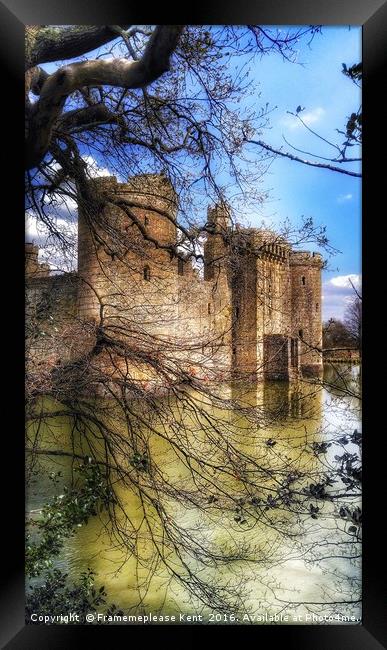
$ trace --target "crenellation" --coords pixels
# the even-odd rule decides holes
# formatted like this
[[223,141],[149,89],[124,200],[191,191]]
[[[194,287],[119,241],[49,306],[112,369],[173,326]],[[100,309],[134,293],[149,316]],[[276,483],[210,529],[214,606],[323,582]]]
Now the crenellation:
[[48,264],[39,262],[38,255],[39,257],[39,247],[32,243],[25,243],[25,274],[27,278],[40,277],[46,277],[50,275],[50,267]]
[[317,252],[303,251],[292,251],[290,254],[290,264],[293,266],[306,264],[307,265],[321,267],[322,269],[323,263],[323,258],[321,254]]
[[[190,255],[179,252],[177,241],[177,196],[169,180],[164,175],[146,174],[130,178],[126,183],[118,183],[114,176],[95,179],[89,182],[112,199],[92,222],[79,205],[77,292],[71,294],[78,321],[105,328],[130,345],[167,349],[174,361],[211,379],[241,378],[294,380],[302,373],[319,373],[322,367],[321,346],[321,281],[322,255],[308,251],[293,251],[289,243],[276,233],[268,230],[234,226],[229,208],[224,202],[208,208],[205,227],[204,269],[202,274]],[[28,243],[26,250],[29,269],[37,267],[38,248]],[[131,375],[144,380],[146,364],[130,368]],[[91,336],[89,352],[96,342]],[[126,359],[122,372],[129,372]],[[98,363],[108,363],[101,354]]]

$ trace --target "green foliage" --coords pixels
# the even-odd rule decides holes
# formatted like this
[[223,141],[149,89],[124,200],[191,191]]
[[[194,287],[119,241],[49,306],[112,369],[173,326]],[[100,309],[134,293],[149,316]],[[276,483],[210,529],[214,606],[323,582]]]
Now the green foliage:
[[[362,140],[362,111],[360,107],[356,113],[352,113],[348,118],[345,132],[339,130],[338,132],[345,135],[346,141],[342,144],[346,147],[351,147],[357,144],[360,144]],[[362,64],[361,62],[348,67],[344,62],[342,65],[342,73],[357,85],[360,86],[362,78]]]
[[86,573],[82,573],[78,584],[69,586],[67,583],[67,575],[58,569],[47,572],[44,583],[38,587],[30,587],[31,593],[27,594],[26,603],[26,613],[28,623],[31,614],[57,616],[63,615],[63,612],[73,611],[81,615],[92,611],[98,606],[105,603],[105,599],[106,593],[103,586],[97,591],[94,586],[94,574],[89,568]]
[[339,464],[338,475],[343,483],[346,485],[346,490],[360,490],[362,482],[362,468],[360,462],[359,453],[353,453],[345,452],[342,456],[336,455],[335,459]]
[[141,454],[137,452],[129,459],[130,465],[131,465],[139,471],[146,471],[148,470],[149,462],[147,457],[145,454]]
[[344,347],[354,348],[354,340],[345,324],[339,320],[333,318],[323,324],[323,349],[327,349]]
[[331,445],[331,443],[325,442],[321,442],[321,443],[314,441],[311,445],[311,447],[315,455],[324,454],[328,451],[327,450]]
[[[362,114],[360,111],[357,113],[352,113],[348,119],[346,125],[346,132],[345,130],[346,141],[343,143],[346,147],[355,145],[361,143],[362,139]],[[344,132],[338,131],[342,134]]]
[[[40,616],[60,616],[68,612],[73,612],[79,615],[79,623],[83,624],[87,613],[92,612],[106,604],[106,598],[107,594],[103,585],[98,590],[95,586],[95,574],[89,567],[86,572],[81,573],[79,584],[68,584],[68,575],[57,569],[47,572],[44,583],[37,587],[31,587],[26,599],[26,621],[30,624],[34,624],[31,620],[31,613]],[[124,613],[113,604],[105,611],[106,615],[115,614],[119,615]]]
[[355,82],[360,82],[362,79],[362,64],[361,62],[348,67],[344,62],[342,65],[342,70],[343,74]]
[[[70,488],[65,487],[63,494],[55,497],[42,508],[40,520],[28,522],[26,541],[26,572],[29,577],[36,577],[43,571],[52,567],[53,560],[60,552],[65,540],[75,532],[76,528],[86,524],[89,518],[106,508],[114,499],[113,493],[107,486],[99,466],[91,461],[80,466],[75,470],[78,475],[78,484]],[[57,477],[53,474],[52,479],[57,482]]]
[[[55,497],[42,508],[40,519],[27,525],[26,564],[26,572],[29,578],[39,578],[39,585],[30,585],[26,600],[26,608],[27,622],[31,624],[30,615],[60,616],[64,612],[71,611],[80,615],[79,622],[84,622],[84,615],[105,604],[107,594],[103,585],[97,590],[95,586],[95,574],[90,568],[81,575],[78,583],[69,583],[67,574],[56,568],[52,568],[54,558],[58,556],[66,539],[73,534],[77,528],[87,523],[89,518],[101,512],[114,502],[114,494],[108,486],[99,466],[90,459],[75,469],[77,476],[77,484],[70,488],[65,487],[63,494]],[[106,614],[122,614],[114,604],[105,611]],[[61,472],[49,476],[54,483],[58,485]],[[32,534],[31,528],[35,528]]]

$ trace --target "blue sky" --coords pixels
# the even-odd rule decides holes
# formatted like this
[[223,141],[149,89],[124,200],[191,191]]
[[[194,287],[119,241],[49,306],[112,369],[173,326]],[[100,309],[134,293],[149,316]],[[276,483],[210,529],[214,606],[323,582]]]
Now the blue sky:
[[[304,43],[300,44],[299,60],[304,65],[297,65],[284,61],[277,55],[269,55],[263,58],[255,68],[254,74],[261,91],[260,104],[269,103],[278,107],[271,115],[271,129],[264,132],[261,138],[274,147],[284,146],[288,151],[282,135],[294,146],[323,155],[329,155],[330,149],[309,134],[287,111],[294,111],[299,104],[306,109],[300,114],[314,130],[331,141],[341,143],[343,136],[335,132],[336,128],[343,129],[347,116],[358,108],[361,102],[361,91],[341,73],[343,63],[350,65],[361,61],[361,27],[324,27],[321,35],[316,36],[309,47]],[[323,272],[323,318],[335,317],[342,318],[347,298],[353,293],[346,275],[356,283],[360,282],[361,266],[361,179],[325,170],[313,168],[278,157],[273,163],[265,180],[266,187],[271,188],[271,201],[263,206],[261,215],[248,217],[253,225],[267,214],[275,223],[287,218],[293,223],[297,223],[301,215],[311,216],[316,224],[325,225],[331,245],[340,252],[329,259],[328,270]],[[359,171],[354,165],[352,170]]]
[[[270,119],[270,128],[263,131],[261,138],[271,146],[291,151],[284,141],[283,136],[294,146],[324,156],[334,155],[334,151],[309,133],[287,111],[295,112],[297,105],[304,107],[301,116],[318,134],[340,145],[344,138],[335,129],[343,129],[349,115],[358,109],[361,102],[361,91],[342,74],[342,63],[350,65],[361,61],[361,27],[335,27],[323,27],[321,34],[317,34],[308,47],[307,40],[301,40],[298,46],[298,63],[287,62],[276,53],[257,58],[250,74],[260,93],[259,97],[255,94],[248,101],[250,106],[257,106],[257,111],[267,102],[273,110]],[[323,271],[323,318],[342,318],[349,297],[354,294],[348,279],[359,285],[361,270],[361,179],[321,169],[316,169],[279,157],[272,162],[261,189],[271,190],[269,200],[245,216],[252,226],[260,226],[263,220],[268,225],[279,226],[287,219],[294,225],[300,224],[302,216],[311,217],[316,225],[326,226],[329,243],[340,252],[329,258],[328,269]],[[56,69],[55,63],[44,66],[50,73]],[[98,170],[108,175],[109,169]],[[99,168],[104,166],[99,160]]]

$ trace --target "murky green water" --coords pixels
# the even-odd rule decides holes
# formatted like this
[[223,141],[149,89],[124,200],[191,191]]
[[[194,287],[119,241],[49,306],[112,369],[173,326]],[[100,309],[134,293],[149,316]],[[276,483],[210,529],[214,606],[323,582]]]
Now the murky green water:
[[[216,413],[221,435],[246,456],[254,458],[260,467],[309,471],[312,478],[322,460],[305,451],[305,446],[339,438],[360,428],[360,404],[357,396],[360,367],[341,366],[325,368],[324,383],[225,385],[215,389],[229,405],[225,409],[205,398],[200,406],[201,418],[197,416],[187,403],[175,403],[170,399],[159,422],[155,419],[152,425],[159,435],[142,427],[153,461],[159,469],[161,479],[181,493],[210,492],[209,480],[192,479],[191,468],[174,443],[187,448],[191,445],[215,468],[220,456],[215,435],[205,416],[205,412]],[[302,521],[303,533],[299,538],[300,521],[292,518],[292,512],[282,514],[283,525],[290,534],[285,536],[277,528],[277,519],[272,526],[265,521],[241,523],[220,508],[199,508],[178,502],[172,495],[164,497],[168,516],[202,548],[208,547],[230,554],[242,544],[251,561],[236,557],[226,565],[219,563],[207,566],[196,559],[189,559],[191,569],[203,580],[220,588],[230,586],[244,596],[236,611],[229,610],[241,622],[266,622],[263,617],[276,614],[291,617],[285,623],[314,623],[306,617],[314,614],[360,616],[360,605],[334,605],[330,603],[346,600],[360,574],[359,562],[346,560],[348,535],[343,535],[343,525],[335,514],[335,504],[327,504],[323,513],[317,520],[306,518]],[[155,549],[163,549],[163,532],[158,518],[151,508],[144,508],[136,491],[119,484],[114,487],[131,522],[133,547],[123,548],[120,540],[112,536],[107,515],[93,518],[67,541],[57,564],[75,580],[89,567],[97,574],[97,586],[104,584],[110,601],[130,613],[202,614],[205,622],[234,622],[226,617],[214,618],[218,610],[202,603],[172,573],[180,565],[176,554],[165,544],[165,558],[160,559]],[[71,472],[70,456],[42,457],[40,475],[27,492],[27,509],[32,517],[39,516],[39,509],[54,494],[60,492],[61,484],[56,489],[48,477],[50,472],[60,470],[67,481]],[[41,445],[45,448],[70,451],[70,430],[68,418],[64,415],[55,419],[42,433]],[[237,498],[241,490],[244,467],[231,467],[230,472],[222,474],[222,486],[216,485],[220,473],[213,469],[213,479],[217,489]],[[335,444],[327,449],[324,462],[334,464]],[[326,556],[320,563],[313,561]]]

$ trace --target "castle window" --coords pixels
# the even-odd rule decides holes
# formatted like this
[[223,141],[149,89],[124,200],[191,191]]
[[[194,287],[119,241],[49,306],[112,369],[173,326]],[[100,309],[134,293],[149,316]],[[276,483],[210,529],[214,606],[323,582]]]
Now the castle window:
[[298,340],[294,338],[291,338],[291,366],[293,367],[297,367],[298,365]]
[[306,281],[305,276],[302,276],[301,279],[302,285],[305,285]]
[[208,315],[212,314],[211,313],[211,303],[208,303]]
[[150,279],[150,270],[149,266],[145,266],[143,270],[143,276],[144,280],[149,281]]
[[302,340],[303,336],[303,331],[304,330],[300,329],[298,335],[299,333],[299,336]]
[[178,273],[179,275],[183,275],[184,273],[184,261],[182,259],[178,259]]

